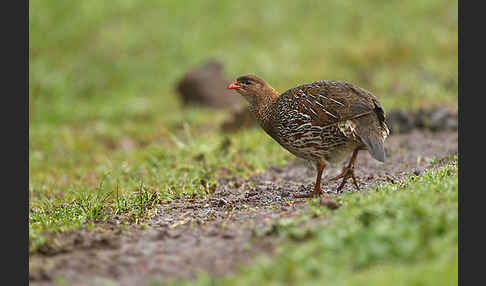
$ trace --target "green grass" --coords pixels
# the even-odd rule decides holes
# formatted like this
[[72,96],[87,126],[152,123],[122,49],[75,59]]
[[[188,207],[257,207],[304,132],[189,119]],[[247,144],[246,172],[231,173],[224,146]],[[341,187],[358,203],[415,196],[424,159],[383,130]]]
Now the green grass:
[[[399,184],[389,183],[357,193],[347,193],[337,198],[342,206],[336,212],[319,206],[318,199],[312,199],[310,211],[297,219],[282,219],[274,223],[271,229],[265,233],[259,233],[258,236],[279,235],[285,238],[284,243],[278,246],[275,256],[267,257],[263,256],[252,265],[240,268],[237,273],[223,278],[215,278],[202,274],[197,281],[176,281],[172,285],[424,285],[457,285],[458,279],[458,210],[457,160],[439,169],[432,169],[419,176],[412,175]],[[322,218],[319,225],[306,225],[305,222],[316,216]]]
[[[30,230],[32,250],[45,241],[41,234],[46,231],[64,231],[71,228],[81,226],[91,221],[102,221],[114,215],[122,214],[128,223],[138,222],[150,216],[150,210],[158,204],[176,197],[188,197],[207,194],[213,190],[218,176],[233,173],[245,176],[274,164],[283,163],[292,155],[282,151],[277,144],[261,144],[262,141],[268,141],[265,134],[256,128],[230,138],[222,135],[200,136],[197,141],[187,135],[178,137],[173,134],[169,148],[160,144],[151,144],[140,150],[116,152],[109,154],[99,153],[99,160],[93,158],[84,162],[86,154],[74,154],[51,165],[50,171],[31,174],[31,181],[29,190],[30,198]],[[43,161],[31,159],[31,169],[37,165],[42,166]]]
[[[229,78],[248,72],[260,75],[281,92],[300,83],[323,79],[344,80],[355,83],[375,93],[388,111],[393,108],[411,109],[438,104],[457,108],[458,73],[457,68],[457,1],[362,1],[352,4],[342,1],[282,1],[277,5],[271,1],[119,1],[115,3],[88,0],[74,2],[30,1],[29,12],[29,233],[31,252],[47,241],[45,234],[91,225],[119,214],[126,223],[139,223],[154,213],[154,205],[174,198],[205,194],[211,191],[218,176],[230,173],[246,176],[274,164],[282,164],[293,158],[259,129],[251,129],[229,135],[221,134],[217,126],[229,116],[225,111],[181,106],[174,89],[176,82],[187,69],[210,58],[222,59]],[[380,277],[379,272],[369,272],[370,276]],[[444,271],[431,266],[431,271]]]

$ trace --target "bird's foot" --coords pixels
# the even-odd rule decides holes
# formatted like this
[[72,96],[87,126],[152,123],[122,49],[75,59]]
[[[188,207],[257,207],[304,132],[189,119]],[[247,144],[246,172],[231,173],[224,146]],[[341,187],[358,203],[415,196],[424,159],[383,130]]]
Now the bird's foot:
[[310,192],[304,193],[302,193],[294,194],[294,198],[307,198],[315,196],[322,194],[326,194],[327,192],[319,188],[318,189],[314,188],[314,190]]
[[335,179],[343,178],[342,182],[341,183],[337,189],[337,192],[341,192],[341,190],[345,185],[347,181],[349,178],[350,176],[353,180],[353,183],[357,189],[357,190],[361,190],[360,189],[355,176],[354,173],[354,168],[352,167],[347,167],[345,168],[344,168],[342,173],[339,175],[329,180],[330,181],[337,180]]

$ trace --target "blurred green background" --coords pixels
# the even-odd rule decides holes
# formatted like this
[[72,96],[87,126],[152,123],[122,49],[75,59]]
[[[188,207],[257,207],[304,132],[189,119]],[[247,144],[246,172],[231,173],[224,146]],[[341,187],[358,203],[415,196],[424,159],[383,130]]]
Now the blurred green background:
[[264,78],[278,90],[283,91],[301,83],[323,79],[347,80],[370,90],[382,99],[386,108],[413,108],[436,102],[454,104],[457,99],[457,1],[441,0],[419,1],[321,1],[243,1],[138,1],[125,0],[113,2],[85,0],[76,2],[56,1],[31,1],[30,6],[29,31],[30,48],[29,53],[30,69],[29,80],[30,122],[33,129],[39,124],[87,124],[91,121],[104,120],[117,123],[155,116],[182,119],[173,85],[188,68],[209,58],[217,58],[224,62],[227,74],[232,78],[243,73],[252,72]]
[[[228,135],[220,133],[219,125],[229,117],[226,111],[196,107],[184,108],[175,90],[176,83],[188,69],[211,58],[222,60],[227,77],[232,79],[243,73],[256,73],[281,92],[299,84],[324,79],[343,80],[354,83],[374,93],[382,102],[387,112],[393,109],[413,109],[435,105],[457,109],[458,87],[458,17],[457,0],[404,1],[391,0],[349,1],[332,0],[326,1],[179,1],[131,0],[109,1],[84,0],[80,1],[30,1],[29,6],[29,221],[31,250],[47,242],[43,233],[74,228],[121,213],[136,217],[135,222],[143,220],[154,201],[142,201],[138,190],[140,186],[161,200],[207,192],[215,183],[222,170],[245,176],[274,164],[282,164],[294,158],[257,127]],[[108,205],[112,212],[105,212]]]

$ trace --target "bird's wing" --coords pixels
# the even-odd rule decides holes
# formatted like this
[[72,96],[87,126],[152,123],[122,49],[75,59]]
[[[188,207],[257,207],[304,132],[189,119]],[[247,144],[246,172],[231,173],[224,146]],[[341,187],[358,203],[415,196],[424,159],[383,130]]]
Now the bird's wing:
[[[279,100],[288,104],[293,104],[293,110],[298,110],[299,112],[310,116],[309,121],[314,125],[318,125],[323,127],[363,116],[372,113],[375,108],[373,101],[374,96],[370,97],[366,94],[362,92],[356,87],[350,84],[334,81],[319,81],[305,84],[304,84],[288,90],[280,95]],[[381,105],[378,106],[382,110]],[[379,103],[375,98],[378,105]]]

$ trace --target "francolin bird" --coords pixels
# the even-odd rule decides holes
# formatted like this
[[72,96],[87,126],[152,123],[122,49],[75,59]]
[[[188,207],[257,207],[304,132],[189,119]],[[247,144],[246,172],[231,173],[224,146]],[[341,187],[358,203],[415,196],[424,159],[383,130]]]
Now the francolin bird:
[[322,80],[300,85],[280,94],[263,80],[254,75],[249,74],[238,77],[228,88],[236,90],[248,101],[250,110],[264,130],[283,147],[296,156],[314,163],[317,167],[317,176],[314,187],[313,192],[296,194],[296,198],[309,197],[326,192],[321,189],[321,177],[326,164],[342,162],[351,153],[349,162],[339,175],[328,181],[344,178],[336,191],[341,190],[350,176],[355,186],[359,189],[354,173],[354,164],[360,150],[368,150],[372,157],[379,161],[384,162],[385,158],[384,141],[389,134],[389,130],[385,122],[385,116],[383,107],[374,95],[367,91],[350,83],[328,80]]

